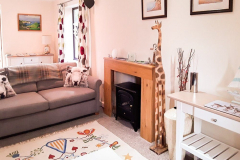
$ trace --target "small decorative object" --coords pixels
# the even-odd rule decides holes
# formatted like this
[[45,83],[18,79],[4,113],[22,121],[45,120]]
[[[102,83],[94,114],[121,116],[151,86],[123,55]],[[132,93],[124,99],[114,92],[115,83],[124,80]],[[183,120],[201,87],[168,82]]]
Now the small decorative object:
[[64,87],[85,87],[87,88],[88,86],[88,82],[89,68],[74,67],[68,66],[67,69],[66,77]]
[[198,92],[198,73],[196,72],[191,72],[190,75],[190,91],[196,93]]
[[153,44],[153,48],[150,48],[150,50],[153,50],[153,58],[151,63],[150,64],[155,66],[156,64],[155,57],[157,50],[157,44]]
[[[172,160],[177,160],[176,156],[175,158],[176,138],[176,125],[177,111],[175,106],[174,108],[170,109],[164,114],[164,118],[166,131],[167,140],[169,155],[169,159]],[[182,135],[186,136],[191,133],[193,121],[191,116],[187,114],[185,114],[185,119],[184,134]],[[182,158],[180,159],[184,159],[185,155],[185,150],[183,150]]]
[[44,49],[44,53],[47,54],[51,53],[50,52],[50,49],[49,44],[51,44],[51,36],[49,35],[45,35],[43,36],[42,37],[42,44],[46,45],[45,46]]
[[90,9],[91,8],[94,6],[95,2],[94,0],[84,0],[85,5]]
[[136,60],[136,54],[134,53],[129,52],[128,55],[128,61],[135,62]]
[[18,14],[18,31],[42,31],[41,16],[42,15],[32,14]]
[[[228,86],[229,87],[237,89],[240,89],[240,66],[237,71],[237,73],[236,73],[234,78]],[[240,95],[238,91],[228,91],[233,97],[234,95],[235,100],[233,101],[232,102],[232,103],[239,104],[240,106]]]
[[188,75],[191,62],[195,53],[195,50],[191,49],[187,64],[187,65],[183,63],[183,56],[184,52],[180,47],[178,50],[178,65],[179,63],[178,70],[178,76],[177,76],[179,79],[179,83],[178,81],[179,86],[179,90],[182,91],[186,90],[186,85],[188,81]]
[[151,58],[149,56],[148,59],[149,64],[152,64]]
[[2,99],[15,96],[16,94],[9,82],[7,76],[5,75],[0,75],[0,99]]
[[191,10],[190,14],[192,15],[203,14],[217,13],[228,12],[232,12],[233,8],[233,0],[191,0]]
[[142,20],[151,19],[162,18],[167,17],[167,0],[141,0],[142,2]]
[[235,116],[240,117],[240,105],[233,104],[226,102],[222,102],[224,101],[216,100],[218,101],[214,101],[205,105],[207,107],[213,109],[230,114]]
[[112,52],[112,58],[115,59],[117,58],[118,50],[116,49],[115,48]]
[[155,30],[155,28],[158,32],[158,43],[156,48],[155,63],[156,61],[155,73],[156,77],[155,84],[155,144],[149,148],[153,151],[158,155],[166,151],[167,151],[166,135],[164,123],[164,115],[166,106],[165,105],[166,100],[165,97],[165,74],[162,62],[161,49],[162,32],[161,31],[162,23],[160,23],[157,21],[155,21],[155,25],[150,28],[153,30]]

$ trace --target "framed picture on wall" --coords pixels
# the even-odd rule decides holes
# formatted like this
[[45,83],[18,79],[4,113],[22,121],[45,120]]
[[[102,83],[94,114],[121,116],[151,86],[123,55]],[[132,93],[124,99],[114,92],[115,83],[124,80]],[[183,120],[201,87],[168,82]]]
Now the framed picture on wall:
[[33,14],[18,14],[18,31],[42,31],[42,24],[41,15]]
[[191,0],[191,6],[190,13],[191,15],[204,14],[218,13],[227,12],[232,12],[233,8],[233,0]]
[[141,0],[142,2],[142,20],[151,19],[162,18],[167,17],[167,0]]

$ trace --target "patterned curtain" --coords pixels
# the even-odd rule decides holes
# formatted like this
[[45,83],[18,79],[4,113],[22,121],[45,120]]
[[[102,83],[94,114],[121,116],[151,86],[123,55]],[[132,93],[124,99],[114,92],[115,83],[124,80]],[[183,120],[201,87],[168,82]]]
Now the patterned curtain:
[[79,0],[79,31],[78,35],[79,39],[79,43],[78,48],[79,52],[78,59],[80,68],[81,67],[85,67],[89,66],[89,57],[88,44],[89,24],[89,9],[85,6],[84,1],[85,0]]
[[0,9],[0,68],[3,68],[4,64],[3,66],[3,62],[4,58],[3,59],[4,56],[3,55],[2,42],[2,19],[1,6]]
[[60,4],[59,6],[58,23],[58,41],[59,53],[58,57],[59,59],[59,63],[64,63],[65,54],[64,53],[64,20],[65,8],[64,4]]

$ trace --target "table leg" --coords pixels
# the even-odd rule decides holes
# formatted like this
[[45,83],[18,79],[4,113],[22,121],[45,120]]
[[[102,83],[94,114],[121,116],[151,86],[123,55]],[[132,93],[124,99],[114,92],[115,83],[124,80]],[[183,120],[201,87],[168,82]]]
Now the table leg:
[[177,119],[176,124],[177,122],[176,127],[176,160],[181,160],[182,158],[182,152],[181,143],[183,140],[184,129],[185,123],[184,125],[185,119],[185,114],[182,110],[182,104],[181,102],[177,102]]
[[[198,118],[194,117],[194,133],[198,133],[196,134],[201,133],[202,124],[202,120]],[[198,160],[198,157],[194,156],[194,160]]]

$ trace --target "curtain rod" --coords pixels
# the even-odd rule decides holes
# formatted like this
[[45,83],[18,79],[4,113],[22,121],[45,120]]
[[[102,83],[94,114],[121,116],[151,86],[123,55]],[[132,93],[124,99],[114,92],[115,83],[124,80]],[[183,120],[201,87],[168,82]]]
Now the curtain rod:
[[70,0],[62,3],[57,4],[57,5],[61,5],[67,3],[71,1],[72,1],[74,0]]

